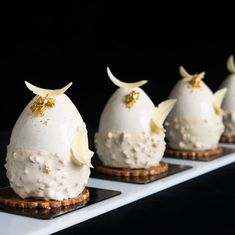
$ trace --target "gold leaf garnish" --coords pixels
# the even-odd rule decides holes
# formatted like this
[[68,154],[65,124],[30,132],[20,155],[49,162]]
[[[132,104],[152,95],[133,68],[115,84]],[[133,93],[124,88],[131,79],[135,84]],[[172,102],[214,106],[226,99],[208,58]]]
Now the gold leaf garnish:
[[44,115],[47,108],[51,108],[51,107],[55,106],[55,99],[50,97],[49,98],[47,94],[45,97],[38,96],[34,101],[31,107],[30,108],[32,112],[39,116],[43,116]]
[[133,91],[127,95],[126,96],[125,102],[127,107],[128,109],[129,107],[129,109],[133,107],[133,106],[137,101],[139,99],[140,93],[139,91],[135,90]]
[[129,83],[123,82],[116,78],[112,73],[108,67],[107,68],[107,73],[111,81],[117,86],[121,88],[130,88],[139,87],[143,85],[149,81],[146,80],[142,80],[137,82]]
[[206,72],[202,72],[198,74],[198,73],[192,75],[187,72],[184,68],[185,67],[181,66],[179,68],[179,72],[183,79],[188,80],[190,85],[194,88],[201,88],[201,84],[203,77],[204,79],[205,73]]
[[227,61],[227,68],[230,73],[235,73],[235,67],[234,58],[232,54],[231,57],[230,55]]
[[199,74],[194,74],[189,82],[191,86],[193,86],[195,88],[200,88],[201,86],[201,78],[197,75]]

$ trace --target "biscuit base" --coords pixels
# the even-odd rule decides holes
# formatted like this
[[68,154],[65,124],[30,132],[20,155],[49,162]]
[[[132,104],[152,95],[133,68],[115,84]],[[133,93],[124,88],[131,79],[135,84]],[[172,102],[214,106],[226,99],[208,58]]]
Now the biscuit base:
[[219,147],[218,148],[203,150],[180,150],[174,149],[167,147],[166,150],[166,154],[167,154],[173,157],[178,158],[190,160],[212,160],[214,156],[214,158],[215,158],[223,154],[223,149]]
[[11,188],[5,188],[7,189],[3,189],[0,193],[0,204],[11,207],[18,208],[25,208],[36,209],[34,208],[43,209],[50,209],[64,207],[81,203],[86,202],[88,201],[89,197],[89,191],[86,187],[77,197],[61,200],[51,200],[47,201],[34,199],[30,198],[24,199],[20,198]]
[[227,143],[235,143],[235,136],[230,136],[222,135],[221,137],[221,141]]
[[164,162],[160,162],[159,165],[147,168],[136,169],[118,168],[109,167],[101,165],[98,165],[95,167],[97,172],[100,173],[108,175],[117,176],[131,177],[148,176],[164,173],[164,172],[168,171],[168,164]]

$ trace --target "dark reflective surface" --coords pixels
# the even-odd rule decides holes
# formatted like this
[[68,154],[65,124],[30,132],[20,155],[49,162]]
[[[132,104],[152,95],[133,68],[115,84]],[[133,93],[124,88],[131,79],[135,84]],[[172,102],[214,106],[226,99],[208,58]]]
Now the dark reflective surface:
[[108,180],[119,181],[129,183],[142,184],[146,184],[163,178],[186,170],[192,168],[191,166],[181,165],[168,164],[168,171],[164,173],[150,176],[139,176],[141,177],[134,176],[130,177],[120,176],[115,176],[107,175],[99,173],[94,170],[92,172],[90,177],[97,178]]
[[[65,207],[50,209],[34,209],[18,208],[8,207],[0,204],[0,211],[30,217],[42,219],[52,219],[61,215],[67,214],[68,213],[79,209],[96,203],[104,200],[121,194],[121,192],[117,191],[103,189],[87,187],[88,188],[90,193],[90,197],[88,201],[87,202],[79,203],[78,204]],[[0,191],[3,189],[1,187]]]

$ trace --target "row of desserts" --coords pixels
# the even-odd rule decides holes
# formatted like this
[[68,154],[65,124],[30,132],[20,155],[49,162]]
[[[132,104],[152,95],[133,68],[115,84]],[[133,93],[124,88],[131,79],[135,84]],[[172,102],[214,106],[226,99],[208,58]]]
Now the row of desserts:
[[[233,106],[235,93],[235,68],[233,56],[230,56],[227,62],[227,67],[231,74],[222,83],[219,90],[213,94],[207,85],[202,81],[206,72],[190,75],[181,65],[179,71],[182,78],[177,83],[172,90],[169,96],[169,100],[163,102],[156,107],[142,89],[136,86],[144,85],[145,81],[133,84],[126,84],[120,81],[108,70],[108,74],[111,80],[120,88],[115,92],[106,105],[100,119],[99,131],[95,135],[96,150],[104,166],[98,168],[102,173],[120,175],[154,174],[165,169],[165,165],[159,164],[165,150],[165,135],[168,142],[166,152],[177,157],[191,159],[198,159],[202,160],[221,155],[223,151],[218,145],[222,132],[224,141],[232,141],[235,136],[235,119],[233,118],[235,109]],[[145,168],[142,172],[134,170],[133,169]],[[110,169],[110,167],[117,168],[124,168],[124,170],[116,169]],[[164,126],[163,125],[165,118],[166,120]]]
[[[223,112],[221,104],[228,87],[228,92],[223,104],[225,110],[224,114],[225,128],[224,137],[233,138],[235,129],[233,107],[233,86],[235,86],[235,75],[228,77],[222,85],[222,89],[213,94],[203,81],[205,73],[191,75],[181,66],[180,73],[183,78],[177,83],[170,95],[170,99],[161,103],[156,108],[146,93],[139,87],[147,82],[143,81],[132,83],[127,83],[117,80],[108,68],[108,75],[114,84],[119,87],[106,104],[100,119],[99,129],[95,136],[95,141],[97,153],[102,163],[97,169],[104,173],[128,176],[151,175],[167,170],[167,165],[161,162],[165,149],[165,133],[171,151],[189,151],[185,154],[197,154],[198,152],[212,150],[208,154],[217,152],[219,139],[224,129],[222,120]],[[61,89],[55,90],[43,89],[32,85],[26,82],[26,86],[36,95],[25,108],[15,124],[7,150],[6,164],[7,174],[11,187],[20,198],[26,199],[26,203],[20,202],[13,205],[24,207],[45,207],[49,208],[76,203],[73,199],[81,195],[87,199],[87,191],[83,191],[90,175],[91,159],[94,153],[89,150],[86,126],[80,114],[73,103],[64,93],[72,85],[70,84]],[[49,204],[27,203],[27,198],[33,198],[52,202]],[[235,74],[235,66],[232,56],[228,61],[228,68],[231,73]],[[0,202],[11,206],[9,201],[0,195]]]

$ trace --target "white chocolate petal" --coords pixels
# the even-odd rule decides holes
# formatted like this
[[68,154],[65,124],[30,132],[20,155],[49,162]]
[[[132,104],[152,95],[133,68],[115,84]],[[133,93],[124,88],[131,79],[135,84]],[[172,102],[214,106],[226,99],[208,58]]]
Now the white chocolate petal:
[[175,99],[169,99],[167,100],[162,102],[157,106],[159,107],[155,107],[154,113],[152,119],[152,131],[157,133],[163,130],[163,124],[166,118],[174,106],[177,100]]
[[88,140],[87,131],[85,124],[84,123],[81,127],[76,130],[71,146],[72,154],[72,161],[77,165],[86,165],[89,167],[93,167],[91,164],[91,157],[93,156],[93,152],[89,150],[88,144]]
[[227,91],[227,88],[222,88],[224,89],[221,89],[215,92],[214,95],[214,108],[217,115],[219,115],[223,113],[223,111],[221,107],[222,102]]
[[139,87],[147,83],[149,81],[145,80],[142,80],[137,82],[129,83],[123,82],[116,78],[112,73],[108,67],[107,68],[107,73],[111,81],[117,86],[121,88],[130,88]]
[[191,79],[192,75],[187,72],[183,66],[180,66],[179,68],[179,72],[182,77],[183,78],[189,80]]
[[230,55],[227,61],[227,68],[230,73],[235,73],[235,69],[234,58],[232,54],[231,57]]
[[[179,72],[183,79],[190,80],[191,80],[193,76],[194,76],[196,75],[192,75],[187,72],[183,66],[180,66],[179,68]],[[197,79],[201,80],[202,79],[205,77],[205,72],[202,72],[197,75]]]
[[204,71],[200,73],[197,75],[197,77],[200,81],[201,80],[205,77],[205,72]]
[[36,95],[44,97],[47,95],[50,96],[56,96],[64,93],[72,84],[72,82],[71,82],[67,85],[60,89],[51,90],[49,89],[40,88],[33,85],[26,81],[25,82],[26,87]]

